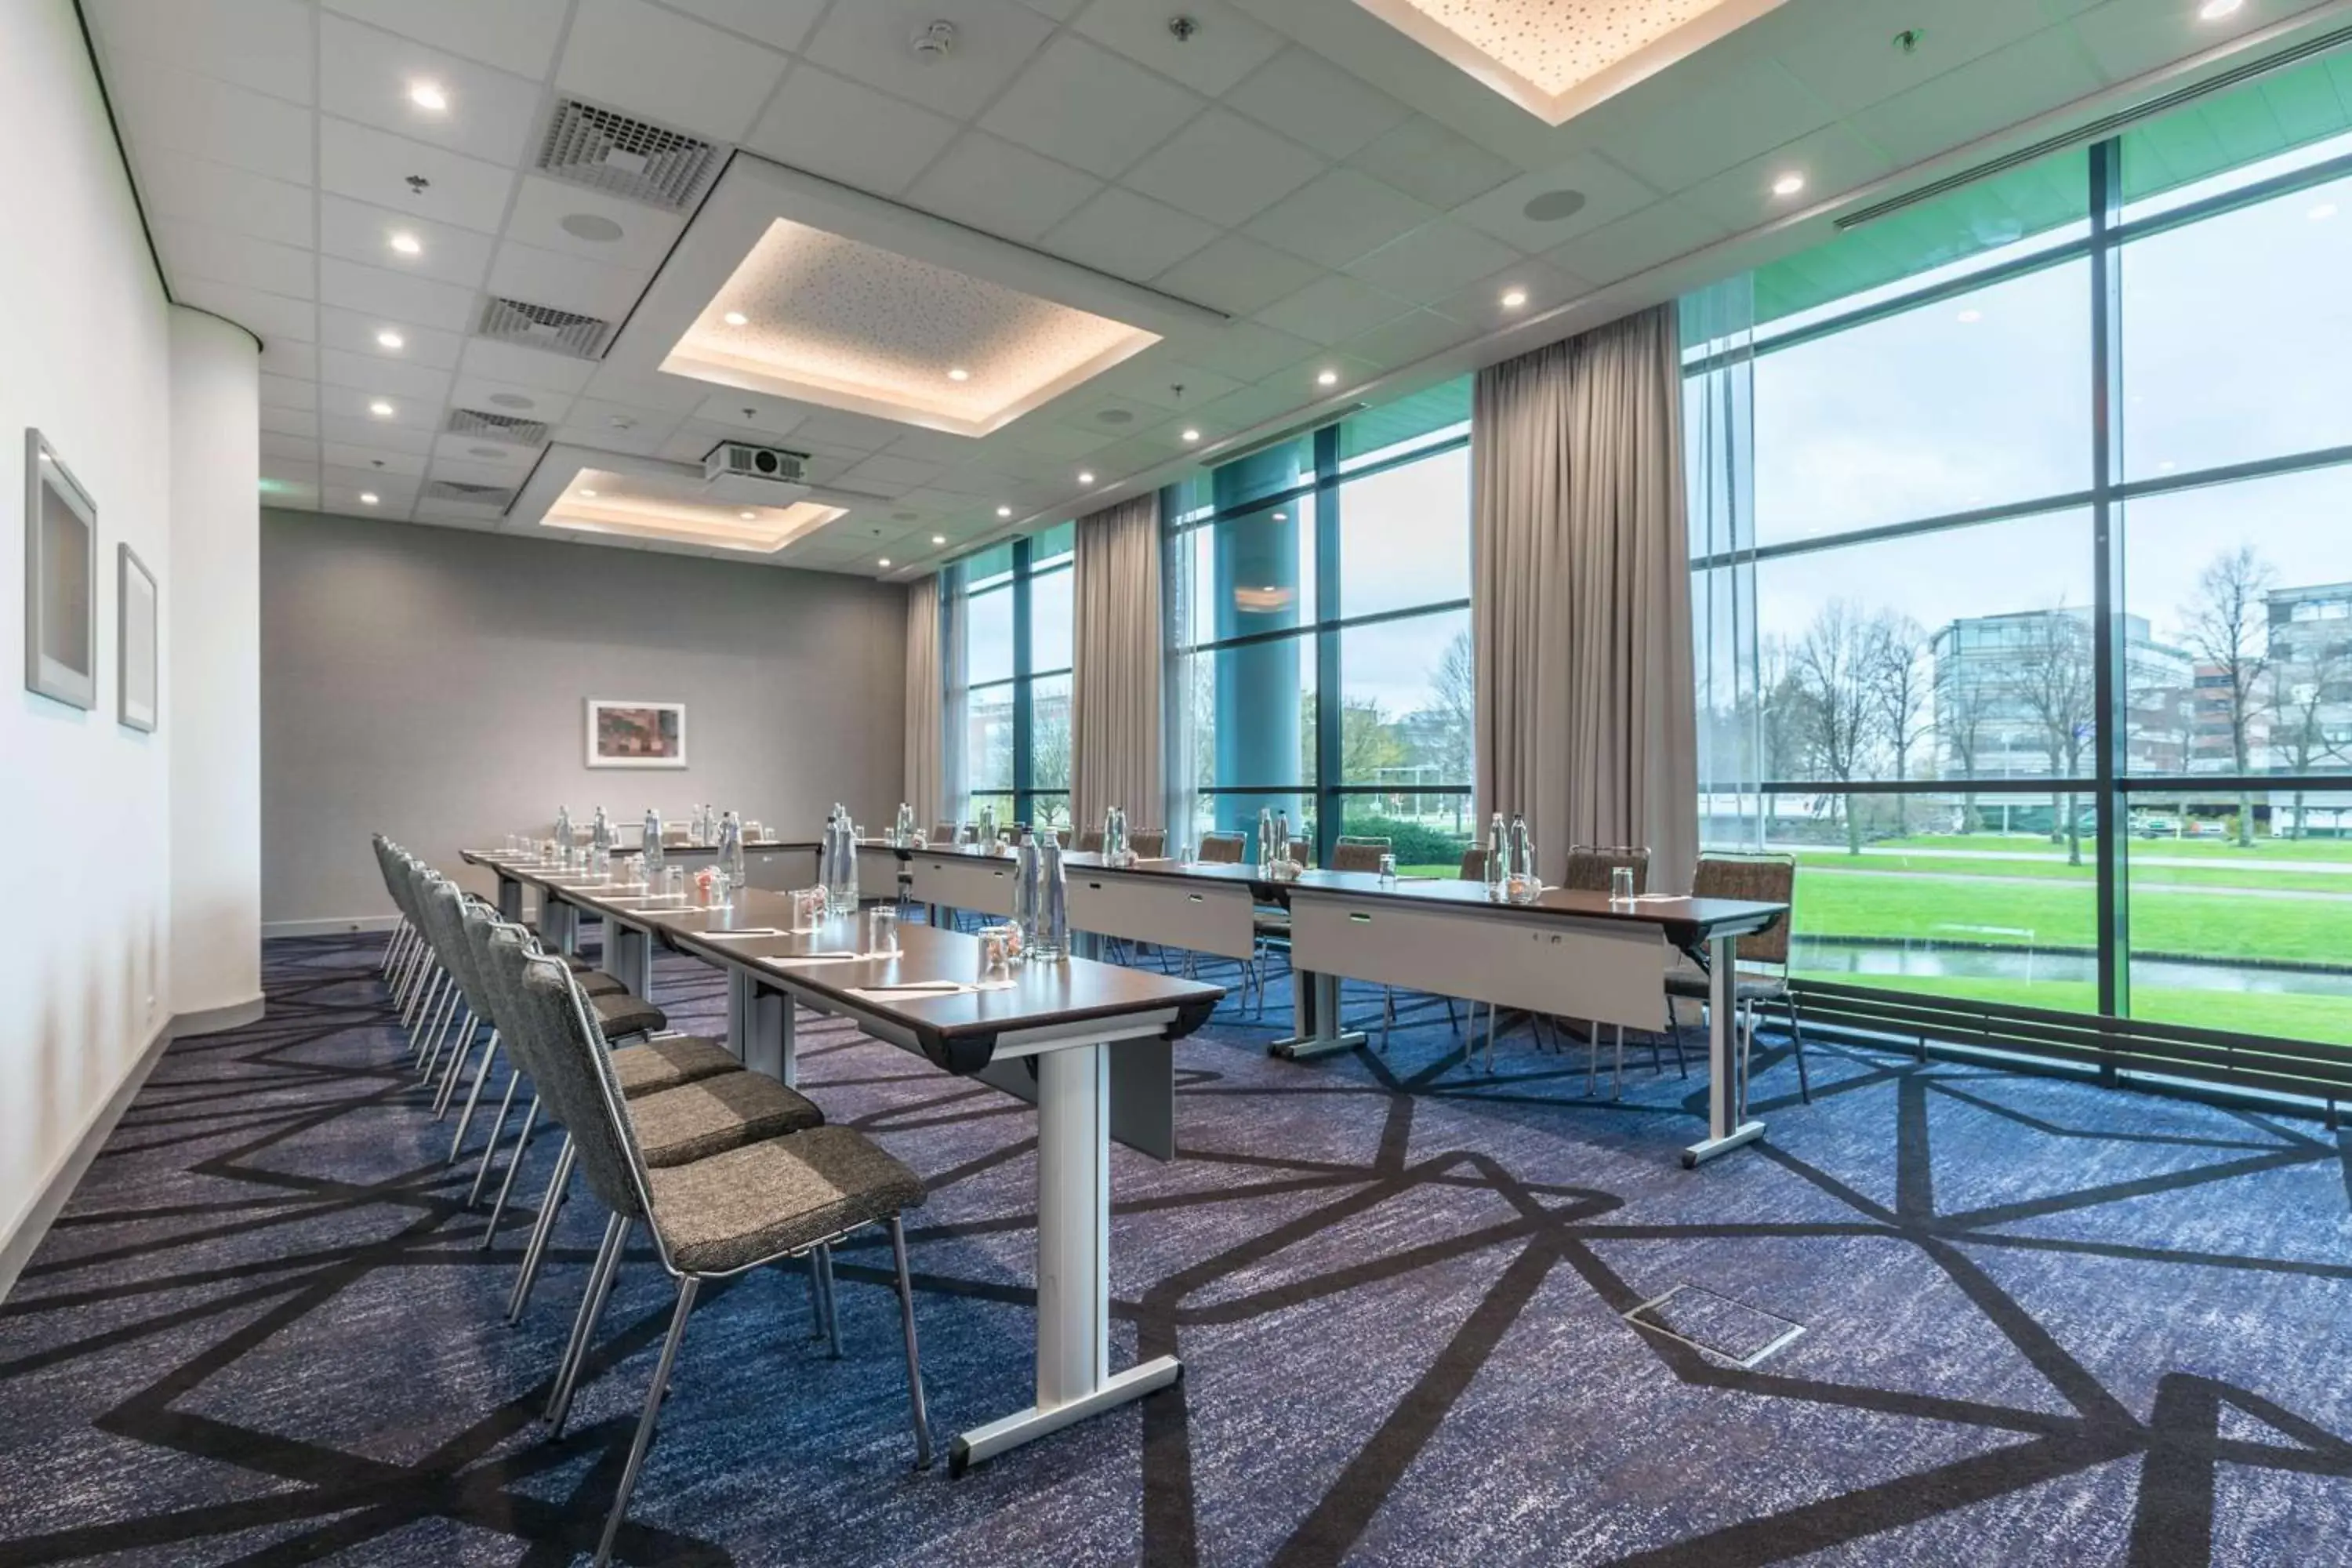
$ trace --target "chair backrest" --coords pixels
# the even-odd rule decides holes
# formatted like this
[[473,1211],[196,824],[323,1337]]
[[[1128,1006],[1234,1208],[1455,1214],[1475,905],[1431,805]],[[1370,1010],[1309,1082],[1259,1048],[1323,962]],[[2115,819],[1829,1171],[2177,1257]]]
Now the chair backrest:
[[1078,852],[1098,854],[1102,852],[1105,843],[1105,833],[1098,828],[1083,832],[1078,836],[1076,847]]
[[467,1008],[478,1017],[487,1016],[488,994],[482,984],[470,945],[466,937],[463,921],[466,898],[452,882],[438,879],[426,889],[425,905],[436,951],[455,979]]
[[1612,873],[1621,867],[1633,871],[1634,892],[1646,892],[1650,854],[1646,847],[1572,846],[1560,886],[1570,890],[1605,893],[1612,890]]
[[1130,847],[1139,858],[1154,859],[1163,858],[1166,852],[1167,830],[1160,828],[1140,828],[1131,830],[1129,837]]
[[1313,865],[1312,847],[1311,840],[1305,837],[1293,837],[1289,841],[1292,861],[1302,868]]
[[946,845],[953,843],[957,837],[957,831],[954,823],[940,822],[934,824],[925,841],[929,845]]
[[542,1102],[572,1135],[580,1168],[595,1195],[615,1213],[638,1220],[647,1215],[646,1181],[600,1035],[576,984],[560,960],[527,952],[520,931],[505,927],[492,935],[492,952],[509,977],[509,1012],[516,1030],[531,1037],[539,1065],[531,1079]]
[[1201,862],[1217,864],[1238,864],[1244,861],[1247,837],[1240,832],[1212,832],[1203,835],[1199,844],[1198,858]]
[[1360,836],[1344,836],[1336,844],[1328,868],[1335,871],[1373,872],[1379,869],[1381,858],[1391,851],[1392,840],[1389,838]]
[[1695,868],[1693,897],[1786,904],[1790,911],[1765,931],[1738,938],[1735,950],[1739,962],[1786,967],[1789,961],[1797,864],[1792,856],[1778,854],[1712,854],[1701,856]]
[[1463,854],[1458,875],[1461,880],[1484,882],[1486,876],[1487,852],[1483,845],[1473,844],[1465,848]]

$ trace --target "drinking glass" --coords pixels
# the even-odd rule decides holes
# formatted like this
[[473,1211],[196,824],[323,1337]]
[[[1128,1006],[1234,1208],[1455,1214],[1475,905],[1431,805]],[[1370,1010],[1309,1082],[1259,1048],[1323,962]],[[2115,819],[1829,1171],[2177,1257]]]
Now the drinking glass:
[[762,825],[757,820],[743,822],[741,828],[741,839],[747,843],[762,841],[765,836],[762,830]]
[[898,911],[894,906],[879,905],[868,911],[868,952],[879,954],[897,954],[900,950],[898,930]]
[[1612,904],[1631,904],[1635,897],[1634,868],[1625,866],[1612,868],[1610,897]]
[[795,890],[791,894],[793,929],[802,931],[813,931],[824,925],[828,906],[826,890],[820,885]]
[[981,934],[982,978],[985,981],[993,982],[1010,980],[1011,946],[1003,927],[992,927],[983,930]]

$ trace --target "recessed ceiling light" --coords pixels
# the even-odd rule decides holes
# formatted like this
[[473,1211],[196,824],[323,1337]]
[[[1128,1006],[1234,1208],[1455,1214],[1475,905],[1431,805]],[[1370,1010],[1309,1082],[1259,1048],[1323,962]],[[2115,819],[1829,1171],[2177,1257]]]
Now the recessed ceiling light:
[[878,566],[886,569],[891,566],[891,560],[887,557],[880,557],[877,561]]
[[1001,505],[996,508],[996,516],[1001,519],[1010,519],[1013,514],[1013,509],[1008,505]]
[[2199,19],[2210,22],[2222,19],[2236,13],[2242,8],[2243,0],[2206,0],[2198,12]]
[[947,542],[946,536],[941,534],[936,534],[931,537],[931,543],[935,546],[943,546]]
[[394,405],[385,400],[374,400],[369,405],[369,410],[372,415],[381,417],[390,417],[394,412]]
[[1523,289],[1513,287],[1506,290],[1501,296],[1501,303],[1504,308],[1515,310],[1522,307],[1527,303],[1528,296]]
[[446,95],[439,84],[429,80],[420,80],[410,83],[408,92],[409,100],[416,107],[433,112],[441,112],[447,108]]
[[2177,466],[2175,462],[2168,460],[2158,463],[2158,472],[2169,472],[2174,471]]
[[364,491],[360,493],[358,498],[362,504],[371,506],[378,505],[379,498],[376,493],[370,491]]
[[970,380],[970,371],[961,366],[949,369],[946,374],[950,381],[961,383]]
[[734,327],[740,327],[747,324],[748,317],[741,311],[728,311],[722,318],[727,325]]
[[1327,387],[1336,384],[1339,379],[1339,373],[1333,369],[1324,369],[1317,376],[1317,384]]
[[415,235],[406,231],[396,231],[390,236],[388,242],[392,249],[400,255],[413,257],[420,255],[423,248],[421,243]]
[[739,517],[743,521],[756,521],[757,513],[751,510],[739,511]]
[[1198,442],[1201,438],[1201,433],[1197,428],[1188,427],[1181,431],[1181,439],[1188,443]]
[[1792,172],[1779,176],[1770,186],[1773,194],[1782,196],[1793,195],[1803,190],[1806,183],[1803,174]]
[[1281,511],[1276,511],[1272,514],[1272,521],[1276,522],[1283,522],[1288,521],[1288,513]]
[[1081,470],[1077,476],[1078,483],[1090,486],[1096,482],[1096,476],[1091,470]]
[[1967,308],[1958,312],[1957,319],[1959,322],[1966,324],[1975,324],[1982,320],[1982,311],[1974,308]]
[[384,330],[376,334],[375,340],[381,347],[389,350],[399,350],[404,346],[404,338],[397,331]]
[[2330,202],[2324,202],[2311,208],[2306,216],[2312,221],[2323,221],[2336,216],[2338,209],[2336,204]]
[[596,498],[598,492],[592,489],[583,489],[576,492],[579,497],[592,500]]

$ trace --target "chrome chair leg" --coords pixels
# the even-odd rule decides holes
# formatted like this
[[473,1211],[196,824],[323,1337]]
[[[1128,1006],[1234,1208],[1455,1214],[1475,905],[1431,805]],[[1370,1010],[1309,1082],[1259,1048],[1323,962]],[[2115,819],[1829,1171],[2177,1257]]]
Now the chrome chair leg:
[[1790,1024],[1793,1049],[1799,1071],[1802,1103],[1811,1104],[1809,1077],[1801,1026],[1792,994],[1783,1000]]
[[545,1252],[576,1157],[572,1141],[567,1133],[541,1205],[533,1232],[510,1296],[508,1316],[509,1324],[519,1323],[544,1259]]
[[632,1222],[616,1213],[608,1218],[604,1237],[592,1268],[584,1296],[543,1419],[551,1425],[552,1437],[562,1436],[587,1352],[609,1296]]
[[469,1209],[478,1205],[493,1165],[498,1145],[503,1137],[520,1080],[520,1073],[511,1069],[466,1202],[466,1206]]
[[436,966],[427,974],[420,990],[412,994],[409,1007],[404,1010],[402,1021],[404,1026],[414,1030],[419,1016],[429,1011],[436,1000],[446,973]]
[[[434,1111],[436,1120],[444,1119],[452,1101],[457,1085],[463,1076],[466,1063],[476,1048],[476,1041],[485,1020],[479,1018],[468,1009],[461,1030],[443,1068],[436,1097]],[[496,1038],[494,1029],[488,1037],[488,1048],[485,1052],[478,1068],[486,1070],[490,1055],[495,1053]],[[476,1081],[478,1087],[480,1080],[478,1075]]]
[[824,1311],[824,1333],[829,1359],[839,1360],[841,1356],[841,1343],[835,1279],[830,1245],[820,1244],[813,1252],[816,1273],[821,1281]]
[[453,1138],[447,1163],[454,1164],[457,1161],[491,1068],[499,1056],[500,1041],[498,1032],[494,1026],[490,1031],[478,1068],[474,1074]]
[[698,1288],[698,1281],[690,1274],[680,1280],[676,1308],[651,1384],[615,1498],[594,1558],[595,1568],[606,1568],[652,1440],[661,1406]]
[[527,1109],[516,1145],[511,1154],[479,1247],[487,1250],[492,1247],[529,1145],[541,1106],[541,1100],[535,1093]]
[[902,1321],[902,1330],[908,1370],[911,1417],[916,1440],[918,1469],[928,1469],[931,1463],[931,1439],[924,1389],[908,1256],[902,1216],[894,1213],[888,1221]]

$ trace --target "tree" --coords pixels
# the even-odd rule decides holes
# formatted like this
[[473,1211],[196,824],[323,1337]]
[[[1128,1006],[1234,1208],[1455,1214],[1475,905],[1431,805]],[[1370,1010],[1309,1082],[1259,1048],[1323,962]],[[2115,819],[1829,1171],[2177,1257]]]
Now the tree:
[[[1823,606],[1790,652],[1790,674],[1802,698],[1806,715],[1807,750],[1814,776],[1849,784],[1862,775],[1882,729],[1873,678],[1882,661],[1880,632],[1873,619],[1849,601],[1836,600]],[[1843,816],[1849,854],[1860,855],[1861,827],[1850,796],[1840,795],[1839,805]]]
[[1986,725],[1991,715],[1992,699],[1981,681],[1958,673],[1937,691],[1934,721],[1942,747],[1959,780],[1963,782],[1959,831],[1963,834],[1973,832],[1977,822],[1977,797],[1971,784],[1980,774],[1980,759],[1986,742]]
[[[2052,778],[2077,777],[2095,729],[2095,689],[2091,631],[2085,615],[2068,609],[2062,601],[2056,607],[2026,618],[2027,630],[2008,672],[2011,697],[2033,721],[2042,736]],[[2057,798],[2063,820],[2053,822],[2051,841],[2067,844],[2069,865],[2082,864],[2080,826],[2076,797],[2071,791]]]
[[[2347,645],[2315,641],[2307,650],[2293,649],[2273,666],[2269,703],[2274,717],[2269,739],[2293,774],[2301,775],[2313,772],[2320,763],[2346,756],[2346,746],[2324,721],[2324,710],[2342,699],[2347,680],[2352,680],[2352,658],[2347,658]],[[2293,794],[2292,837],[2299,840],[2305,836],[2305,792],[2298,786]]]
[[2187,642],[2200,667],[2200,689],[2218,694],[2227,719],[2234,773],[2239,780],[2238,843],[2248,847],[2252,844],[2253,802],[2244,780],[2251,770],[2252,732],[2270,696],[2267,596],[2274,574],[2250,544],[2216,555],[2200,575],[2196,598],[2181,611]]
[[[1929,668],[1923,657],[1925,636],[1916,621],[1899,613],[1883,612],[1871,622],[1868,663],[1864,673],[1876,726],[1892,756],[1892,776],[1899,784],[1908,779],[1907,764],[1914,748],[1933,731],[1933,715],[1927,701]],[[1900,792],[1895,797],[1896,837],[1907,834],[1907,800]]]

